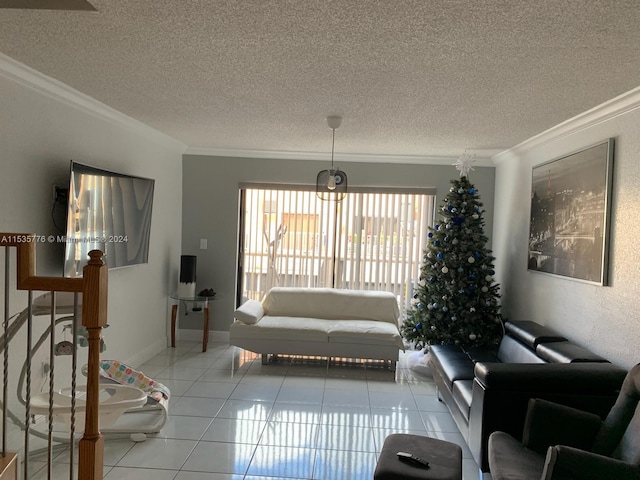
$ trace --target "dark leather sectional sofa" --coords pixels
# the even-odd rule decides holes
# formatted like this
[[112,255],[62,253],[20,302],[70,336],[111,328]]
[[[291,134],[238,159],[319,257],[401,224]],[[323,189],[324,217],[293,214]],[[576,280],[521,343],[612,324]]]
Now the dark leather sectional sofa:
[[434,345],[430,347],[433,375],[438,391],[438,396],[447,406],[482,471],[488,472],[487,450],[488,438],[493,431],[504,431],[517,438],[521,438],[529,398],[541,398],[595,413],[604,418],[613,404],[627,372],[586,349],[571,342],[546,327],[530,321],[515,321],[505,323],[505,334],[496,352],[483,349],[463,349],[454,345]]

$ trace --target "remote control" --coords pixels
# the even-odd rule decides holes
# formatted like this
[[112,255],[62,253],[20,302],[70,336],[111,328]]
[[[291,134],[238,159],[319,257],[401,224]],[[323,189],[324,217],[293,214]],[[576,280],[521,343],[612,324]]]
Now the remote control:
[[425,468],[429,468],[429,463],[426,461],[418,457],[406,452],[398,451],[397,455],[400,460],[410,464],[417,467]]

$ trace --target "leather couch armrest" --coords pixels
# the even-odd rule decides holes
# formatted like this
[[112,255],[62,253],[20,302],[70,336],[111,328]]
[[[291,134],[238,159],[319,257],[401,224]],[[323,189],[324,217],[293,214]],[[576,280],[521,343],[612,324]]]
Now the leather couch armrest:
[[611,392],[619,389],[627,373],[624,369],[608,363],[535,364],[503,363],[489,363],[477,362],[474,371],[477,381],[487,390],[495,389],[509,391],[520,391],[565,392],[570,391],[574,394],[599,392]]
[[578,478],[582,480],[600,480],[604,479],[629,480],[640,480],[640,466],[629,464],[622,461],[566,446],[560,445],[548,448],[542,479],[547,480],[574,478]]
[[597,415],[570,407],[541,399],[530,399],[525,420],[522,443],[526,447],[538,452],[543,453],[547,451],[548,447],[560,444],[585,450],[589,450],[602,423],[601,418]]

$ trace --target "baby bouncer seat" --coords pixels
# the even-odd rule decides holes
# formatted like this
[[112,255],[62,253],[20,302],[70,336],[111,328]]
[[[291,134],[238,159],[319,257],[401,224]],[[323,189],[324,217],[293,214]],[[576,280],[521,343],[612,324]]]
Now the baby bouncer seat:
[[[102,433],[126,433],[133,434],[152,434],[160,432],[167,420],[170,394],[169,388],[118,360],[100,360],[100,388],[99,425]],[[44,391],[31,398],[31,414],[48,416],[50,405],[53,422],[65,424],[69,429],[74,423],[74,429],[80,432],[84,430],[85,406],[84,398],[86,393],[85,386],[80,385],[75,388],[75,400],[72,388],[66,386],[53,392]],[[37,298],[34,304],[34,315],[50,313],[48,293]],[[60,295],[61,299],[56,307],[56,313],[69,314],[71,298]],[[71,355],[73,345],[65,341],[57,345],[56,355]],[[86,346],[86,328],[78,326],[78,346]],[[26,314],[26,309],[16,319],[20,325]],[[82,369],[82,373],[87,377],[87,364]],[[73,317],[64,317],[56,322],[63,321]],[[42,342],[38,342],[34,350],[38,349]],[[49,328],[42,339],[51,332]],[[101,351],[107,348],[101,343]],[[143,435],[138,440],[145,440]]]

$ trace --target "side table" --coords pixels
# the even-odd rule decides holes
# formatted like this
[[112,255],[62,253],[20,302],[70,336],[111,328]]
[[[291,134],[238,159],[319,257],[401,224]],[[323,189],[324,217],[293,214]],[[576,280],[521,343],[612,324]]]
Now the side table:
[[207,350],[209,331],[209,302],[214,300],[215,296],[204,296],[198,295],[191,297],[183,297],[174,292],[175,293],[170,294],[170,298],[174,301],[172,306],[171,315],[171,347],[175,348],[176,332],[176,322],[179,310],[179,304],[184,301],[186,304],[193,303],[203,303],[203,335],[202,352],[206,352]]

